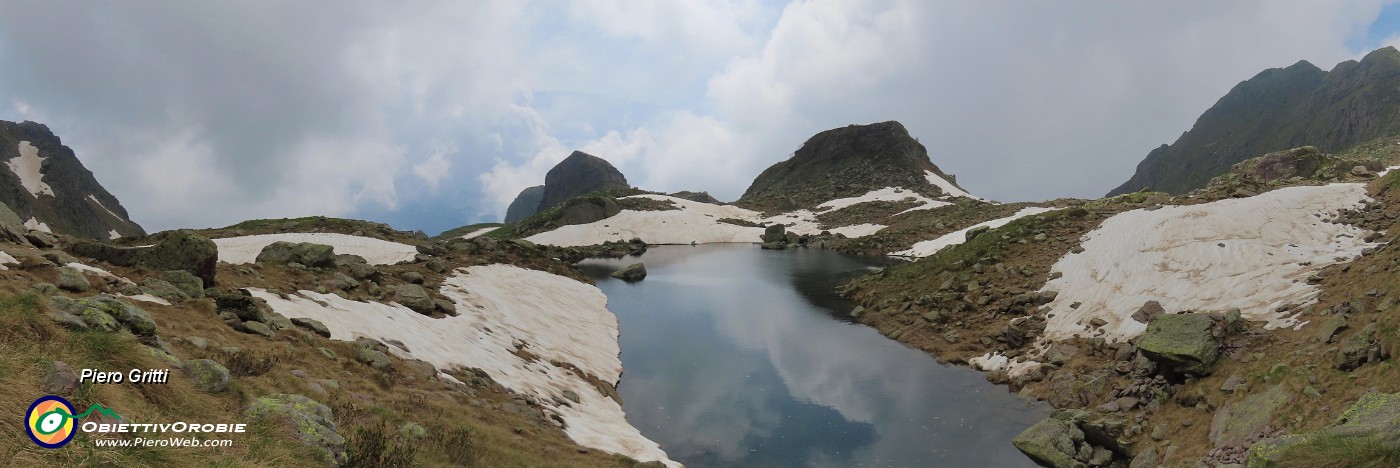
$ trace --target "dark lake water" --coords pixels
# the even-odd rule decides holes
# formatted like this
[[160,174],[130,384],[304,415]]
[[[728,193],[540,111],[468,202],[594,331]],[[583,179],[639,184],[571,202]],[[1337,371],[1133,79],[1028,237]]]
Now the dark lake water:
[[[692,468],[715,466],[782,466],[1035,467],[1009,443],[1015,435],[1049,413],[1048,407],[1029,402],[985,381],[978,371],[940,364],[925,353],[906,347],[844,317],[852,306],[834,293],[836,287],[885,260],[846,256],[822,250],[763,251],[752,245],[657,246],[643,256],[612,260],[589,260],[579,266],[597,278],[621,327],[621,357],[625,371],[619,386],[628,420],[675,459]],[[631,284],[607,277],[608,272],[639,260],[644,262],[650,275],[643,281]]]

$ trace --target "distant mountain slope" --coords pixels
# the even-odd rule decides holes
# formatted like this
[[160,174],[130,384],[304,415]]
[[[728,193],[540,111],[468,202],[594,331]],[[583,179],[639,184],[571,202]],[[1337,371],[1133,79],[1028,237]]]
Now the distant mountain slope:
[[580,151],[575,151],[571,155],[549,170],[546,175],[543,193],[536,211],[540,211],[552,207],[573,197],[601,190],[631,188],[624,175],[607,161]]
[[1192,128],[1171,145],[1164,145],[1150,152],[1130,179],[1110,192],[1109,197],[1146,188],[1172,193],[1183,193],[1206,186],[1211,178],[1228,171],[1233,164],[1266,153],[1308,145],[1314,146],[1325,152],[1336,152],[1375,138],[1400,133],[1400,51],[1388,46],[1372,52],[1359,61],[1341,62],[1328,73],[1303,60],[1287,68],[1266,70],[1236,86],[1200,117]]
[[966,196],[953,180],[930,161],[925,147],[913,138],[900,122],[890,121],[866,125],[853,125],[820,132],[809,139],[789,159],[773,165],[759,175],[736,204],[763,210],[785,210],[808,207],[833,199],[858,196],[887,187],[900,187],[932,197],[945,195]]
[[20,123],[0,121],[0,159],[6,167],[0,168],[0,200],[23,219],[29,228],[95,239],[109,239],[145,235],[144,230],[131,220],[119,201],[96,181],[93,175],[61,141],[45,125],[28,121]]
[[513,223],[524,219],[535,213],[539,207],[540,202],[544,195],[545,187],[542,185],[527,188],[522,191],[508,207],[504,221],[506,223]]

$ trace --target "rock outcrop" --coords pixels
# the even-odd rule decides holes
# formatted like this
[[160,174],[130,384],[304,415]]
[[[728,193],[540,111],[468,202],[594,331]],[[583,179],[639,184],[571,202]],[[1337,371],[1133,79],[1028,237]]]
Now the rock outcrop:
[[146,234],[142,227],[131,221],[126,211],[115,197],[104,188],[68,147],[43,124],[28,121],[19,123],[0,121],[0,159],[5,165],[0,171],[0,202],[32,229],[92,239],[108,240],[118,237],[140,236]]
[[1146,188],[1167,193],[1183,193],[1206,186],[1212,177],[1227,172],[1233,164],[1261,154],[1309,145],[1326,152],[1336,152],[1376,138],[1400,133],[1400,102],[1393,99],[1394,90],[1400,85],[1400,52],[1391,46],[1370,53],[1360,61],[1341,62],[1328,73],[1303,60],[1283,69],[1269,69],[1237,85],[1198,118],[1194,126],[1170,145],[1164,145],[1150,152],[1130,179],[1110,192],[1109,196],[1133,192]]
[[605,160],[579,151],[575,152],[555,166],[546,174],[544,190],[536,211],[542,211],[560,204],[571,198],[602,190],[631,188],[623,174]]
[[926,175],[929,171],[951,184],[955,184],[954,178],[944,173],[930,161],[926,148],[911,136],[901,123],[890,121],[866,125],[853,125],[820,132],[809,139],[788,159],[773,165],[759,175],[736,204],[742,206],[763,209],[787,210],[810,207],[836,198],[859,196],[871,191],[887,187],[900,187],[932,197],[944,196],[944,190],[931,183]]
[[524,219],[536,213],[539,207],[545,191],[544,185],[530,187],[525,189],[512,201],[507,210],[504,220],[505,223],[513,223]]

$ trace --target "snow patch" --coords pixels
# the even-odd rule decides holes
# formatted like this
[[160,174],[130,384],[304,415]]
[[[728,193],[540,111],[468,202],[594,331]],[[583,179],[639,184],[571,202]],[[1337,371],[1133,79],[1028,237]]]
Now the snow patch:
[[125,219],[106,207],[93,195],[89,194],[86,198],[87,198],[94,203],[104,211],[111,215],[113,217],[119,219]]
[[30,230],[34,230],[52,233],[51,228],[45,223],[39,222],[36,218],[32,217],[26,221],[25,220],[24,226]]
[[[564,247],[594,245],[609,241],[626,241],[637,237],[651,244],[755,243],[759,241],[765,230],[760,227],[742,226],[718,221],[726,218],[764,225],[778,223],[785,225],[786,231],[802,235],[815,235],[824,230],[852,237],[868,236],[884,229],[885,225],[868,223],[824,229],[817,220],[817,213],[806,209],[797,210],[765,218],[762,213],[734,206],[704,203],[663,195],[644,194],[625,198],[642,198],[673,203],[679,210],[643,211],[623,210],[618,214],[596,222],[566,226],[525,238],[531,242]],[[819,205],[824,212],[871,201],[901,201],[912,197],[923,204],[900,213],[946,206],[952,203],[929,199],[911,191],[896,192],[900,188],[888,187],[859,196],[832,200]]]
[[952,183],[941,177],[932,171],[926,171],[925,177],[928,182],[940,188],[946,196],[968,198],[981,201],[987,200],[974,196],[958,187]]
[[298,243],[313,243],[333,246],[336,254],[349,254],[361,256],[370,264],[393,264],[414,259],[417,252],[415,246],[373,238],[335,233],[279,233],[213,239],[219,250],[219,261],[232,264],[253,263],[258,255],[267,245],[280,241]]
[[1010,216],[972,225],[961,230],[949,233],[934,239],[917,242],[910,249],[889,253],[893,256],[912,257],[920,258],[933,255],[945,248],[966,242],[966,232],[982,227],[987,227],[993,229],[1003,226],[1013,221],[1024,217],[1056,210],[1058,208],[1028,207],[1022,209]]
[[468,233],[459,238],[466,239],[470,239],[484,235],[488,233],[496,230],[500,228],[499,226],[495,227],[487,227],[478,229]]
[[[572,364],[582,371],[615,385],[621,374],[616,317],[606,309],[606,298],[596,287],[553,274],[498,264],[458,269],[442,283],[441,294],[455,302],[460,316],[437,319],[424,316],[397,304],[363,303],[303,290],[285,299],[260,289],[249,289],[252,294],[265,300],[274,310],[290,318],[302,317],[315,319],[327,325],[333,339],[348,340],[364,337],[382,340],[395,339],[407,343],[412,353],[390,346],[393,353],[426,361],[441,369],[473,367],[482,369],[498,383],[535,401],[545,412],[556,414],[566,422],[565,432],[580,445],[625,455],[641,461],[660,460],[670,466],[680,466],[627,422],[620,404],[604,395],[574,371],[549,364],[552,359]],[[519,346],[543,359],[528,362],[511,352]],[[567,389],[581,397],[579,403],[558,404]]]
[[1393,170],[1400,168],[1400,166],[1390,166],[1376,174],[1377,176],[1378,177],[1384,176]]
[[118,239],[122,237],[115,229],[109,231],[108,236],[109,234],[109,240],[113,240]]
[[146,302],[154,303],[168,306],[173,304],[162,298],[147,294],[139,294],[137,295],[123,295],[120,297]]
[[898,213],[900,214],[918,210],[923,210],[952,205],[950,202],[933,200],[921,194],[898,187],[886,187],[881,189],[871,191],[861,196],[834,199],[818,205],[819,211],[835,211],[847,207],[863,203],[882,201],[899,202],[911,199],[921,205]]
[[13,264],[17,264],[20,262],[18,260],[6,252],[0,251],[0,271],[7,270],[9,269],[4,265]]
[[998,353],[988,353],[983,355],[968,359],[968,364],[977,369],[984,371],[1005,371],[1011,376],[1016,377],[1041,365],[1041,363],[1033,361],[1026,360],[1019,362],[1012,361],[1009,357]]
[[42,194],[55,196],[51,187],[42,180],[42,162],[47,158],[39,156],[37,147],[33,146],[29,141],[22,141],[17,144],[20,155],[6,162],[9,169],[19,177],[21,184],[32,196],[37,197]]
[[1266,329],[1298,325],[1295,317],[1274,310],[1284,304],[1305,305],[1315,301],[1320,290],[1306,282],[1307,277],[1321,268],[1358,255],[1365,248],[1375,245],[1362,240],[1367,232],[1354,226],[1325,222],[1340,210],[1357,208],[1368,199],[1363,183],[1282,188],[1249,198],[1223,200],[1191,206],[1166,206],[1152,211],[1141,209],[1116,214],[1084,237],[1082,253],[1065,255],[1051,269],[1064,275],[1045,284],[1041,291],[1059,291],[1057,298],[1046,306],[1049,316],[1044,336],[1052,340],[1088,335],[1083,326],[1095,317],[1106,321],[1103,337],[1111,341],[1126,340],[1144,332],[1147,326],[1130,318],[1149,299],[1159,301],[1167,310],[1222,311],[1238,307],[1245,319],[1267,322]]

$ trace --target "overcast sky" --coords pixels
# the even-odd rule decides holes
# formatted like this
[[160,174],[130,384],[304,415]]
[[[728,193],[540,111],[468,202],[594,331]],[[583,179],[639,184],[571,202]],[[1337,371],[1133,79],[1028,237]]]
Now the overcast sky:
[[1007,201],[1098,196],[1124,181],[1149,149],[1172,141],[1231,86],[1265,69],[1306,59],[1325,69],[1398,39],[1400,8],[1383,1],[966,2],[892,1],[494,1],[448,2],[252,1],[224,2],[0,0],[0,120],[36,120],[50,126],[147,229],[224,226],[246,219],[322,214],[369,219],[432,233],[464,224],[499,219],[519,189],[542,183],[545,171],[577,148],[617,164],[634,185],[651,190],[707,190],[722,200],[735,200],[762,169],[785,158],[815,132],[853,123],[899,120],[928,147],[933,161],[976,195]]

